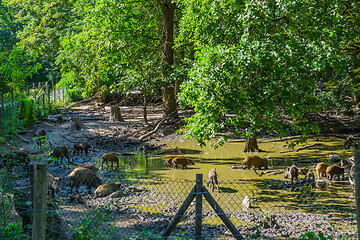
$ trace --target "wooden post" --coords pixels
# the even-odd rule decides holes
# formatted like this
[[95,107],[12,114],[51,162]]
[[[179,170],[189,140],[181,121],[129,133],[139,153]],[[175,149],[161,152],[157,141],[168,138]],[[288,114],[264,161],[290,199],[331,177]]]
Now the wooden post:
[[35,167],[34,182],[34,195],[33,222],[33,226],[32,239],[37,240],[45,240],[46,225],[47,205],[47,169],[45,164],[36,163]]
[[180,220],[183,216],[185,212],[195,197],[196,193],[196,186],[193,187],[193,188],[182,205],[177,212],[168,226],[164,231],[161,236],[165,239],[169,236],[176,226]]
[[240,238],[240,240],[244,239],[240,233],[233,224],[222,209],[208,191],[204,186],[202,189],[203,194],[205,198],[209,203],[217,214],[227,227],[232,233],[235,238],[239,240]]
[[355,187],[355,194],[356,206],[357,224],[357,230],[358,238],[359,240],[360,232],[360,152],[354,152],[355,170],[354,169]]
[[202,195],[203,179],[203,175],[201,174],[196,174],[196,196],[195,215],[195,239],[198,240],[202,239]]

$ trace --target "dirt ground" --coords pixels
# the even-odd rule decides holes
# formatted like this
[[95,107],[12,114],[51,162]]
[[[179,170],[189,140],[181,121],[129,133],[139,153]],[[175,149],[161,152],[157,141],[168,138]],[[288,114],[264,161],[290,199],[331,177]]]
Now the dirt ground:
[[[176,133],[176,129],[170,126],[163,125],[153,134],[143,139],[145,135],[156,128],[157,124],[162,118],[162,104],[155,104],[148,107],[148,123],[144,123],[142,109],[142,105],[135,105],[121,106],[121,113],[124,121],[120,122],[109,122],[110,107],[95,103],[91,103],[67,109],[63,109],[62,114],[63,122],[58,122],[51,120],[41,122],[37,122],[21,133],[19,142],[17,147],[29,151],[33,161],[45,162],[51,149],[57,146],[66,146],[70,151],[70,157],[73,165],[76,166],[95,158],[99,159],[103,153],[114,151],[125,154],[131,153],[141,149],[146,153],[161,149],[161,143],[165,141],[183,141],[182,137]],[[325,113],[308,114],[309,121],[319,123],[322,134],[333,134],[340,135],[344,137],[349,136],[353,137],[357,141],[360,137],[360,113],[349,115],[340,115],[335,111],[329,111]],[[50,171],[53,175],[66,177],[71,171],[67,165],[66,161],[59,165],[50,162]],[[88,157],[73,154],[74,144],[81,141],[87,141],[92,147]],[[40,148],[36,147],[36,140],[34,140],[34,132],[38,129],[44,129],[47,137],[45,147]],[[80,130],[74,130],[72,127],[72,118],[80,117],[84,124],[85,128]],[[135,222],[140,225],[141,219],[134,215],[123,214],[123,223]],[[181,119],[191,115],[193,111],[181,109],[179,112]],[[63,207],[68,208],[82,208],[84,207],[66,203]],[[58,195],[64,197],[68,195],[67,190],[62,190]],[[164,226],[169,219],[163,219]],[[231,136],[231,132],[222,133]],[[271,136],[264,132],[262,136]],[[132,227],[128,227],[133,231],[137,230]],[[91,203],[91,199],[83,199]],[[116,225],[123,225],[120,221]],[[157,224],[155,224],[157,228],[161,227]]]

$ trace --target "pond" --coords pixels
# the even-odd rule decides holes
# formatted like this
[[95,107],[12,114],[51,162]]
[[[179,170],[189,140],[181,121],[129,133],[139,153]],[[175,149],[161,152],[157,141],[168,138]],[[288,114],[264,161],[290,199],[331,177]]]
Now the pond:
[[[259,139],[258,147],[265,152],[249,153],[242,152],[245,146],[245,142],[231,142],[216,149],[207,146],[200,148],[195,140],[187,140],[176,142],[165,142],[167,150],[174,150],[169,154],[154,154],[144,155],[139,152],[132,156],[124,156],[119,160],[123,162],[122,169],[130,175],[134,174],[138,176],[177,179],[195,180],[196,174],[203,174],[205,179],[208,173],[211,168],[216,168],[220,180],[238,180],[259,179],[259,175],[255,174],[254,171],[250,171],[239,169],[231,169],[231,165],[241,164],[245,157],[255,155],[262,157],[271,156],[273,162],[269,161],[269,169],[282,169],[295,163],[299,166],[304,166],[311,167],[314,172],[314,165],[318,162],[325,161],[328,165],[332,164],[329,159],[329,154],[336,154],[344,158],[351,157],[356,149],[344,149],[343,145],[344,139],[329,137],[325,137],[320,139],[308,140],[306,144],[301,144],[292,149],[284,147],[285,141],[270,142],[269,139],[263,140]],[[182,156],[193,159],[195,165],[188,166],[188,169],[176,169],[164,166],[164,158]],[[263,179],[283,179],[283,174],[277,175],[264,175],[260,177]]]

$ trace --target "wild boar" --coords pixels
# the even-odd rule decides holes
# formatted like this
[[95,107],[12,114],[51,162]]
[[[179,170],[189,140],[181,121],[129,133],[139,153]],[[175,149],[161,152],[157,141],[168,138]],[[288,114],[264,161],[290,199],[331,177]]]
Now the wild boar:
[[170,157],[166,159],[165,158],[164,163],[166,167],[170,167],[172,163],[173,157]]
[[322,179],[320,178],[326,176],[326,172],[327,166],[324,162],[319,162],[316,166],[316,171],[318,180],[319,179]]
[[104,184],[100,185],[94,192],[95,194],[93,198],[94,199],[102,197],[105,197],[119,190],[121,186],[121,183],[117,182],[116,183],[112,183]]
[[84,163],[82,164],[81,164],[77,167],[80,167],[87,168],[91,170],[95,173],[97,173],[99,169],[93,164],[88,163]]
[[217,173],[215,168],[214,168],[210,170],[208,174],[208,181],[207,185],[209,188],[209,184],[211,186],[211,190],[214,191],[214,186],[216,183],[217,191],[219,191],[217,176]]
[[253,167],[255,169],[261,169],[261,167],[264,167],[264,169],[268,169],[268,163],[267,159],[263,158],[261,158],[258,156],[247,156],[243,162],[243,169],[251,169]]
[[82,156],[83,152],[84,152],[86,156],[88,155],[88,151],[91,147],[89,143],[87,142],[78,142],[78,143],[74,145],[74,154],[81,154]]
[[5,166],[7,166],[9,174],[10,173],[12,173],[12,170],[13,166],[24,166],[24,167],[26,174],[29,174],[29,170],[30,158],[28,153],[22,150],[13,150],[13,151],[3,154],[0,157],[0,169],[4,167]]
[[330,166],[326,169],[326,174],[327,178],[331,181],[332,180],[334,176],[342,175],[343,180],[344,178],[344,168],[341,167],[336,164],[334,164]]
[[92,187],[96,188],[100,185],[102,184],[102,180],[91,170],[87,168],[77,167],[68,175],[68,179],[70,180],[71,194],[74,186],[76,189],[77,193],[79,193],[78,190],[79,186],[82,184],[86,185],[88,189],[89,194],[91,193],[91,189]]
[[172,161],[173,168],[176,169],[179,167],[177,166],[182,166],[183,169],[186,169],[187,167],[187,165],[193,165],[195,164],[191,159],[183,157],[175,157],[177,158],[173,158]]
[[66,157],[68,161],[69,164],[70,162],[70,160],[68,152],[68,148],[64,146],[60,146],[62,147],[56,147],[53,151],[50,156],[56,158],[58,158],[61,165],[62,161],[62,159],[64,159]]
[[298,167],[299,171],[299,175],[305,175],[306,176],[309,170],[308,168],[304,167]]
[[46,133],[45,130],[41,129],[38,129],[35,133],[34,135],[36,139],[36,142],[38,146],[42,146],[45,142],[46,137]]
[[308,170],[306,174],[304,179],[315,179],[314,173],[310,170]]
[[293,182],[295,178],[297,182],[298,181],[300,180],[298,180],[299,170],[295,165],[291,165],[293,166],[290,166],[286,168],[284,177],[285,179],[290,178],[291,180],[291,185]]
[[61,182],[62,178],[60,177],[54,177],[54,176],[50,174],[46,175],[48,176],[48,186],[49,194],[54,200],[56,196],[56,194],[59,190],[59,183]]
[[105,153],[102,157],[102,170],[103,168],[104,161],[109,169],[109,162],[111,162],[111,169],[113,169],[113,164],[115,163],[117,164],[117,168],[119,168],[119,161],[118,157],[114,154],[110,153]]

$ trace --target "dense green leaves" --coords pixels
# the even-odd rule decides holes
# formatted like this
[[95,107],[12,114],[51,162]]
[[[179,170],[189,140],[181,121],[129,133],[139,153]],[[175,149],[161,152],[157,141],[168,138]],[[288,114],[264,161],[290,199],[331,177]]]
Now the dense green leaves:
[[[317,130],[316,126],[308,125],[305,116],[307,112],[317,111],[330,104],[335,104],[339,98],[333,97],[332,88],[338,87],[340,82],[349,82],[351,65],[350,55],[342,54],[346,43],[360,35],[358,27],[349,23],[346,8],[347,2],[329,1],[249,1],[244,4],[228,0],[226,4],[215,1],[185,1],[179,42],[192,40],[197,47],[196,60],[190,72],[190,80],[183,85],[180,101],[183,106],[192,105],[197,113],[188,120],[186,135],[195,138],[202,144],[230,126],[236,135],[250,136],[262,129],[276,132],[282,136],[290,134],[284,127],[284,118],[290,118],[290,131],[294,133],[306,134]],[[203,19],[209,24],[196,24]],[[358,22],[358,18],[352,17],[352,21]],[[323,90],[321,85],[326,85],[327,91]],[[359,7],[354,4],[354,9]]]

